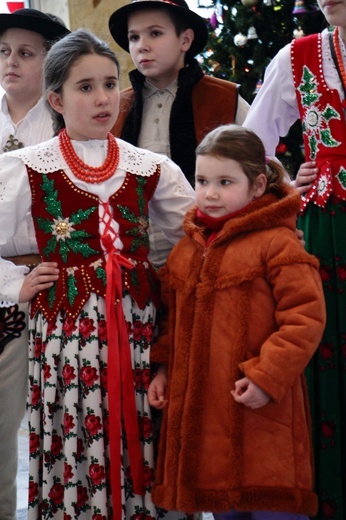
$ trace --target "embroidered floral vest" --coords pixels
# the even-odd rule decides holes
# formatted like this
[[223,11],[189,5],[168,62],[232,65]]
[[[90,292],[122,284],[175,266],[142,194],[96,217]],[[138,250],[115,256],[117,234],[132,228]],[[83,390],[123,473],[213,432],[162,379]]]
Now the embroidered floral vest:
[[[32,193],[32,215],[34,220],[37,243],[43,261],[58,261],[60,272],[59,279],[51,289],[39,293],[32,303],[32,316],[39,309],[49,321],[54,319],[60,310],[75,318],[79,313],[92,292],[105,297],[107,281],[106,277],[104,253],[101,247],[99,225],[99,200],[97,196],[77,188],[62,170],[49,173],[40,173],[27,166],[30,185]],[[154,175],[143,177],[128,172],[120,189],[110,197],[109,202],[113,212],[113,218],[119,225],[119,237],[123,244],[123,249],[118,251],[134,265],[133,269],[122,268],[123,289],[129,292],[140,308],[144,307],[148,298],[158,304],[158,290],[155,272],[147,258],[149,249],[148,226],[148,203],[156,188],[160,173],[159,165]]]
[[323,74],[322,61],[322,34],[317,34],[294,40],[291,45],[291,62],[297,98],[303,129],[304,143],[306,160],[316,160],[319,171],[319,175],[311,189],[302,199],[302,211],[306,208],[307,204],[312,202],[321,207],[325,206],[331,194],[340,199],[346,200],[346,128],[344,112],[338,91],[328,87]]

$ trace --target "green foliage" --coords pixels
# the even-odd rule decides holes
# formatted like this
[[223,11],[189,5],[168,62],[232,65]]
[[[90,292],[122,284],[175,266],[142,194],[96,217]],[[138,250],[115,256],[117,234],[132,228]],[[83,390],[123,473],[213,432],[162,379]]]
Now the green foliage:
[[[257,4],[252,7],[244,6],[241,0],[213,0],[217,17],[218,25],[215,29],[209,22],[209,39],[205,51],[200,58],[201,65],[204,70],[208,74],[235,82],[241,85],[241,94],[250,104],[254,98],[263,78],[266,67],[281,48],[287,44],[296,36],[298,31],[306,35],[321,31],[326,25],[323,15],[317,8],[315,0],[304,0],[305,8],[309,11],[304,14],[294,15],[295,0],[258,0]],[[285,152],[278,155],[290,173],[295,174],[303,159],[301,148],[302,142],[300,124],[298,122],[281,142],[281,149]],[[257,38],[248,38],[254,28]]]

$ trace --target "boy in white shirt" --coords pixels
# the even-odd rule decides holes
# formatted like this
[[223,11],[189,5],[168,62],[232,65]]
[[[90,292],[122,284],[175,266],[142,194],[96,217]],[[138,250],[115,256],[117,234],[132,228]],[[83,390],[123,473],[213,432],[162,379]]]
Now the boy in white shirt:
[[[0,14],[0,81],[3,92],[0,104],[0,153],[45,141],[53,136],[53,130],[51,117],[42,99],[42,65],[47,51],[53,41],[69,32],[66,27],[39,11],[27,8],[18,10],[10,14]],[[26,322],[26,305],[13,305],[9,302],[0,301],[0,440],[0,455],[1,465],[4,470],[0,472],[0,520],[14,520],[16,516],[16,479],[18,460],[18,449],[17,440],[19,427],[24,414],[27,382],[27,362],[28,358]],[[29,214],[27,219],[11,242],[0,248],[0,256],[10,258],[18,264],[33,265],[39,261],[31,216]]]

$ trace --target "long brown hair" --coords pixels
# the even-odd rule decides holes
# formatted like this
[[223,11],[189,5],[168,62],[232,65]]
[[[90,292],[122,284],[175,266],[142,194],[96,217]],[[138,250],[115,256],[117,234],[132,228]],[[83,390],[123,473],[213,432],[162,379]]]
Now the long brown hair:
[[55,111],[47,100],[47,96],[49,92],[61,93],[64,82],[68,79],[71,68],[81,57],[93,54],[106,57],[112,60],[116,66],[118,73],[120,68],[118,60],[114,53],[109,47],[107,43],[100,39],[90,30],[81,28],[72,32],[54,44],[48,53],[44,67],[44,87],[46,98],[46,104],[52,116],[54,133],[58,134],[61,129],[65,127],[64,117]]
[[231,159],[239,163],[252,186],[256,178],[262,173],[266,174],[267,182],[265,193],[273,193],[280,195],[285,182],[286,173],[283,167],[276,161],[266,157],[264,145],[259,137],[252,131],[243,127],[233,124],[218,127],[205,136],[196,149],[196,155],[209,155],[221,158]]

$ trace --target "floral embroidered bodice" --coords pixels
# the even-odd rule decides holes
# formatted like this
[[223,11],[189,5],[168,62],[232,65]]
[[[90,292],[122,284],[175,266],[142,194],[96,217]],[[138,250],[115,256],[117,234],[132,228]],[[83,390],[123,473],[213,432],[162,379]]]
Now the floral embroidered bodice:
[[[49,321],[54,319],[59,310],[63,309],[67,314],[76,318],[91,292],[105,297],[106,287],[105,255],[101,243],[98,207],[100,202],[97,196],[77,188],[62,170],[48,173],[40,173],[27,166],[33,202],[32,211],[39,250],[43,261],[58,261],[60,272],[59,279],[50,290],[44,291],[37,296],[32,305],[32,314],[40,309]],[[133,269],[123,268],[123,289],[129,292],[141,309],[149,298],[157,303],[157,292],[155,272],[147,258],[149,247],[148,230],[148,203],[156,187],[160,173],[159,165],[155,174],[148,176],[139,176],[128,173],[120,189],[109,198],[108,204],[112,218],[118,224],[118,230],[110,232],[105,225],[105,233],[113,234],[111,240],[121,246],[114,249],[133,264]]]
[[291,49],[291,62],[297,97],[302,123],[306,160],[316,160],[319,171],[318,177],[311,189],[302,199],[302,210],[311,202],[323,208],[332,194],[339,199],[346,200],[346,127],[344,112],[338,92],[329,88],[323,75],[322,68],[321,34],[315,34],[292,42]]

